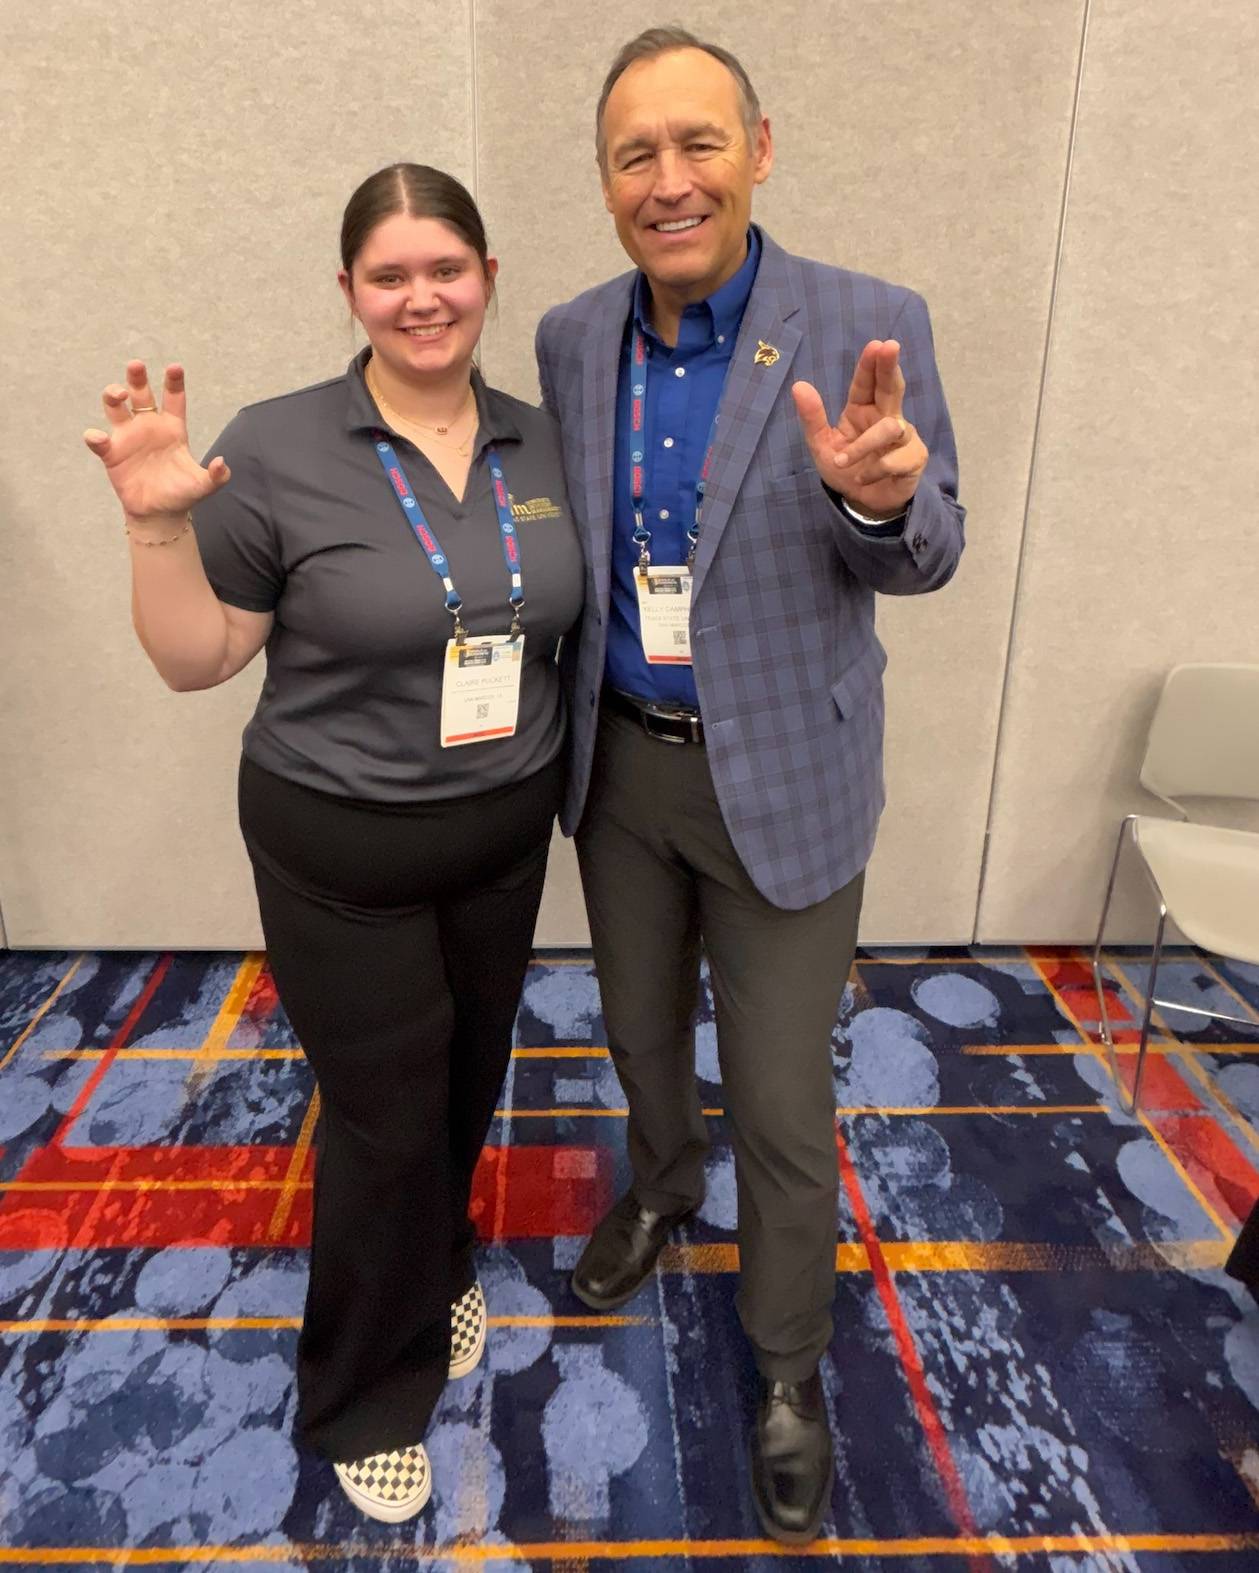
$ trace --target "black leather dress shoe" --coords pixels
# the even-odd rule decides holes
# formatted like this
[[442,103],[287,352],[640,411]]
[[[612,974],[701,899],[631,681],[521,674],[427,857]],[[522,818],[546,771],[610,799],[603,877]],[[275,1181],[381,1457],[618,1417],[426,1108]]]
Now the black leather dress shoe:
[[757,1418],[750,1437],[751,1476],[755,1505],[763,1528],[770,1537],[789,1544],[805,1544],[815,1539],[829,1503],[833,1471],[833,1450],[820,1377],[816,1372],[800,1383],[770,1382],[760,1377]]
[[1256,1201],[1245,1221],[1225,1265],[1224,1271],[1245,1285],[1254,1299],[1259,1302],[1259,1201]]
[[690,1208],[673,1214],[661,1214],[639,1204],[631,1191],[616,1203],[595,1228],[572,1274],[571,1287],[578,1298],[592,1309],[609,1312],[627,1303],[640,1289],[653,1270],[672,1227],[690,1215]]

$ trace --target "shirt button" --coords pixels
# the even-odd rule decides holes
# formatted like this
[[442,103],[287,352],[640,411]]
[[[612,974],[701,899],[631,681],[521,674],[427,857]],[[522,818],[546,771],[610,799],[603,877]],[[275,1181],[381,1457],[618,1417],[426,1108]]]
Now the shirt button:
[[669,510],[663,508],[659,510],[659,518],[666,521],[669,517]]
[[685,368],[681,367],[675,368],[675,377],[682,378],[686,375]]
[[719,334],[716,341],[719,345],[724,344],[725,340],[725,334]]
[[671,449],[674,445],[674,439],[670,437],[666,437],[663,441],[663,446],[667,449]]

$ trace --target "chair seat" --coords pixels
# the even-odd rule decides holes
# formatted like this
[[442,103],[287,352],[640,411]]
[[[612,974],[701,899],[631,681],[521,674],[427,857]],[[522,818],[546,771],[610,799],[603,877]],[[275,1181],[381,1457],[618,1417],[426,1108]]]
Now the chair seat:
[[1259,833],[1138,815],[1133,826],[1137,843],[1158,885],[1172,919],[1190,941],[1201,949],[1238,960],[1259,964]]

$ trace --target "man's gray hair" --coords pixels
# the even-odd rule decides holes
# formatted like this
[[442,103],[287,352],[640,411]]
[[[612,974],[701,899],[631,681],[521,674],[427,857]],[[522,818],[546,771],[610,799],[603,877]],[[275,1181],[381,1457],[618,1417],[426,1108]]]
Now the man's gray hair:
[[736,56],[719,45],[702,41],[680,26],[650,27],[624,45],[614,59],[603,84],[596,111],[596,149],[600,168],[606,170],[606,144],[603,122],[607,102],[616,82],[632,64],[684,49],[695,49],[705,52],[726,67],[734,78],[739,92],[741,116],[749,146],[754,147],[762,116],[759,100],[746,71]]

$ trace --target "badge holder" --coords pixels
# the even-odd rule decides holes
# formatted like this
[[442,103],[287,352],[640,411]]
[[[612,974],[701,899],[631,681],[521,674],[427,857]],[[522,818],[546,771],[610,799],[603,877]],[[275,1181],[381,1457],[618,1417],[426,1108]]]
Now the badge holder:
[[648,549],[650,534],[646,529],[641,511],[636,509],[636,526],[633,537],[640,550],[634,576],[639,616],[641,645],[648,665],[692,665],[689,625],[693,584],[692,567],[697,536],[694,531],[688,532],[691,542],[687,564],[652,566]]
[[650,665],[690,665],[692,661],[689,630],[692,582],[691,570],[685,566],[641,566],[636,569],[634,577],[638,606],[642,646],[645,658]]
[[524,634],[519,615],[524,596],[512,600],[513,619],[509,633],[470,638],[460,618],[462,600],[447,603],[454,621],[454,637],[447,641],[443,670],[439,743],[443,749],[514,736],[517,726],[524,657]]

